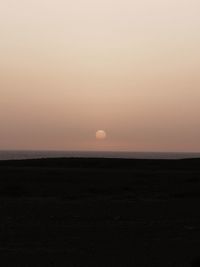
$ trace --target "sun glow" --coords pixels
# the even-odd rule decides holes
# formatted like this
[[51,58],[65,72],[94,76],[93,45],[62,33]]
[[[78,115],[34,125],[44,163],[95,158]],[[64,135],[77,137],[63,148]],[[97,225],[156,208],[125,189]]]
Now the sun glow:
[[98,130],[96,133],[96,139],[98,140],[102,140],[106,139],[106,135],[107,136],[105,131],[103,130]]

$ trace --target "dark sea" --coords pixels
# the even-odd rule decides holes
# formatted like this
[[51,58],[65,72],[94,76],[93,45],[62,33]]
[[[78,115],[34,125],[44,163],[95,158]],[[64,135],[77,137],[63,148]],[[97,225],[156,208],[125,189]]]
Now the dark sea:
[[78,157],[79,158],[119,158],[140,159],[173,159],[196,158],[200,158],[200,153],[196,153],[164,152],[117,152],[83,151],[31,151],[27,150],[25,151],[9,150],[0,151],[0,160],[13,160],[28,159],[51,158],[57,158],[61,157],[72,158]]

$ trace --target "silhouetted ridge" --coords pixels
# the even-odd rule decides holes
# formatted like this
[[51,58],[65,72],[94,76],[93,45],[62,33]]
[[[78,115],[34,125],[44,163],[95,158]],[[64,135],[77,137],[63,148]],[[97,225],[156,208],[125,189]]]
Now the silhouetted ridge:
[[127,159],[95,158],[45,158],[43,159],[37,159],[15,160],[10,160],[0,161],[0,166],[32,167],[34,166],[43,167],[47,167],[51,168],[51,167],[74,168],[111,168],[120,169],[125,168],[129,169],[136,168],[154,169],[161,168],[180,169],[184,170],[191,169],[199,169],[200,163],[200,159],[185,159],[173,160],[159,159],[161,160],[155,159]]

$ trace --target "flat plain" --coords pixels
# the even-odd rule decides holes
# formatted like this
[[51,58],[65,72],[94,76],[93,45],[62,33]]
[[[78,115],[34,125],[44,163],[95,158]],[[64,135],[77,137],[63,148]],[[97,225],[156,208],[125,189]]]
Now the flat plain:
[[78,158],[49,159],[8,161],[0,161],[0,258],[4,267],[18,266],[33,267],[41,266],[106,267],[146,267],[150,266],[159,267],[179,267],[200,266],[200,159],[170,160],[89,159]]

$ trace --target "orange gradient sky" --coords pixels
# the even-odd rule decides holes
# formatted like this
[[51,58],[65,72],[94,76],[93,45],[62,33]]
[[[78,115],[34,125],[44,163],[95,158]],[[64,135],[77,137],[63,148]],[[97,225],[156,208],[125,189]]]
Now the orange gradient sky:
[[[200,0],[98,0],[7,0],[0,2],[0,149],[40,149],[73,150],[119,150],[142,151],[200,151],[200,73]],[[95,132],[100,129],[105,130],[108,136],[105,140],[95,140]]]

